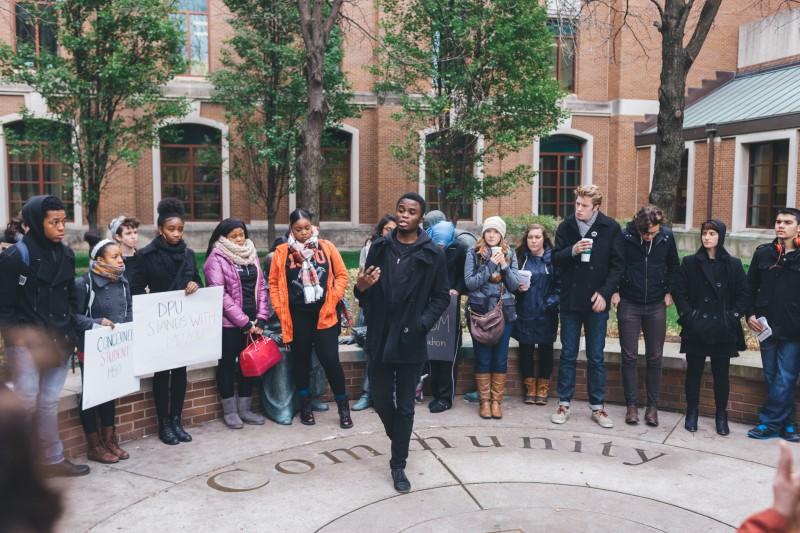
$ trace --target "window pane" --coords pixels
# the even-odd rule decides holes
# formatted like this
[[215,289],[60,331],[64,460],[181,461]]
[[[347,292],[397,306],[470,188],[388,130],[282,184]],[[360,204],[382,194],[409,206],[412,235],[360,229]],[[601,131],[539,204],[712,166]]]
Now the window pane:
[[[24,204],[30,197],[41,194],[40,185],[37,183],[12,183],[10,186],[11,199],[12,203],[17,203]],[[12,209],[12,214],[17,212]]]
[[33,14],[29,11],[30,9],[29,5],[24,3],[16,3],[16,32],[17,46],[24,45],[35,46],[35,24]]
[[[189,190],[188,186],[174,185],[163,185],[163,197],[174,197],[186,203],[189,201]],[[188,213],[189,209],[188,206],[184,206]]]
[[217,184],[221,182],[220,167],[195,167],[194,172],[194,182],[200,184]]
[[560,43],[561,47],[560,60],[560,73],[559,80],[563,88],[570,92],[574,92],[575,49],[574,39],[562,38]]
[[177,163],[189,163],[189,149],[182,147],[177,148],[169,147],[162,147],[161,152],[161,157],[162,163],[172,164]]
[[178,0],[178,9],[181,11],[193,11],[206,12],[208,11],[207,4],[207,0]]
[[221,199],[221,191],[219,187],[215,186],[194,185],[194,199],[195,203],[204,202],[219,202]]
[[190,63],[190,74],[201,76],[208,74],[208,57],[209,53],[208,32],[208,16],[204,15],[190,15],[190,46],[191,46],[189,59]]
[[540,188],[540,192],[539,197],[540,204],[545,203],[556,203],[557,199],[557,190],[554,188]]
[[219,203],[196,203],[195,205],[194,220],[219,220],[221,216],[220,206]]
[[15,164],[10,164],[11,176],[12,182],[39,182],[38,169],[36,166],[28,164]]
[[39,34],[39,50],[55,54],[57,51],[57,41],[55,27],[55,23],[56,17],[55,12],[52,6],[48,6],[41,10],[41,15],[38,20]]
[[189,184],[189,176],[190,166],[183,166],[175,167],[169,166],[171,167],[164,167],[162,173],[162,179],[164,183],[169,185],[180,184]]

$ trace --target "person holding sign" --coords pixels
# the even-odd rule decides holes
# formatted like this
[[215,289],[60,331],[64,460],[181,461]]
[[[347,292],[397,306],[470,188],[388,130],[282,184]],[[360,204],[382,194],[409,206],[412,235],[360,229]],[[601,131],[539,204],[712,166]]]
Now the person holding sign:
[[364,268],[360,269],[354,293],[364,310],[368,331],[366,352],[370,358],[369,366],[371,391],[375,408],[391,441],[391,458],[389,463],[394,487],[398,492],[407,493],[412,488],[405,472],[414,419],[415,391],[422,367],[427,359],[427,334],[435,325],[450,303],[445,254],[420,227],[425,209],[425,201],[418,193],[410,192],[403,195],[396,204],[397,228],[388,235],[373,241]]
[[[426,230],[434,243],[444,250],[446,259],[449,290],[450,296],[456,298],[455,307],[459,307],[460,295],[467,292],[464,280],[464,267],[466,260],[467,249],[461,242],[456,240],[456,233],[454,223],[442,220]],[[452,345],[453,361],[447,361],[430,359],[430,365],[431,391],[434,397],[428,406],[431,413],[439,413],[450,409],[453,403],[457,370],[457,352],[461,344],[461,329],[460,324],[454,324],[454,328],[458,330],[455,345]]]
[[[77,341],[78,357],[83,379],[84,373],[84,332],[99,326],[109,326],[113,328],[115,323],[132,322],[132,296],[128,281],[125,275],[125,265],[120,246],[113,241],[106,239],[101,240],[95,235],[87,233],[84,238],[90,245],[90,269],[86,274],[75,281],[76,293],[73,309],[78,330]],[[80,411],[80,416],[88,444],[87,459],[107,464],[130,458],[128,452],[119,447],[115,424],[115,401],[111,400],[100,405]],[[98,433],[97,418],[99,414],[103,432]]]
[[[270,310],[266,282],[260,267],[258,255],[254,244],[249,238],[247,227],[240,219],[228,218],[218,224],[210,238],[204,270],[207,286],[224,286],[223,305],[222,356],[217,367],[217,385],[222,401],[224,423],[231,429],[241,429],[243,424],[264,425],[266,418],[252,410],[252,386],[256,378],[242,377],[237,360],[238,356],[247,345],[248,336],[260,336],[269,318]],[[235,382],[238,382],[238,397],[234,391]]]
[[[502,419],[502,402],[505,391],[507,373],[509,342],[513,324],[516,319],[515,296],[519,283],[517,258],[512,249],[505,240],[506,224],[498,215],[485,219],[482,228],[482,235],[475,247],[467,253],[464,271],[465,284],[468,291],[468,312],[475,356],[475,378],[480,400],[479,415],[483,418]],[[504,324],[499,336],[493,342],[477,340],[473,314],[489,315],[497,306],[501,307]]]
[[[516,250],[517,261],[520,265],[520,283],[517,293],[517,317],[512,334],[519,342],[519,354],[520,368],[526,390],[523,401],[527,404],[546,405],[549,397],[549,387],[553,363],[553,344],[556,338],[558,323],[558,312],[560,285],[556,269],[552,263],[552,244],[544,226],[531,223]],[[538,369],[534,355],[538,351]]]
[[748,432],[749,437],[759,439],[779,437],[791,442],[800,441],[795,425],[795,410],[794,391],[800,369],[800,250],[800,238],[799,231],[800,211],[794,208],[782,208],[777,211],[774,228],[776,237],[772,242],[759,246],[754,253],[748,273],[748,281],[752,299],[747,321],[748,326],[759,337],[764,375],[768,390],[767,397],[759,413],[759,424]]
[[331,242],[319,238],[318,229],[311,224],[312,215],[306,209],[298,208],[290,214],[290,234],[287,242],[276,247],[269,274],[270,297],[274,309],[280,320],[283,340],[290,347],[293,358],[293,370],[297,393],[301,400],[301,424],[315,425],[310,389],[311,357],[314,349],[325,371],[337,404],[341,428],[346,429],[353,427],[346,389],[344,373],[339,359],[338,342],[340,323],[337,307],[344,295],[349,279],[348,272],[339,252]]
[[[158,234],[154,240],[139,252],[139,257],[135,274],[131,280],[131,289],[134,295],[139,294],[184,290],[187,295],[195,293],[202,285],[196,265],[194,251],[187,247],[183,239],[183,233],[185,228],[183,203],[175,198],[165,198],[157,205],[158,217],[157,222]],[[175,445],[181,442],[190,442],[193,438],[183,429],[181,417],[187,385],[187,370],[184,366],[155,373],[153,379],[153,393],[159,426],[159,437],[162,442],[169,445]]]
[[699,408],[699,396],[706,357],[710,357],[714,384],[714,395],[716,407],[716,432],[724,437],[730,433],[727,418],[727,406],[729,394],[729,375],[730,359],[738,356],[738,350],[746,349],[741,320],[746,311],[749,295],[746,277],[741,261],[728,253],[724,246],[726,227],[719,219],[710,219],[701,225],[701,246],[695,254],[683,258],[675,284],[673,294],[679,315],[679,323],[682,327],[680,352],[686,354],[687,370],[685,381],[685,390],[687,402],[685,429],[691,432],[697,431]]

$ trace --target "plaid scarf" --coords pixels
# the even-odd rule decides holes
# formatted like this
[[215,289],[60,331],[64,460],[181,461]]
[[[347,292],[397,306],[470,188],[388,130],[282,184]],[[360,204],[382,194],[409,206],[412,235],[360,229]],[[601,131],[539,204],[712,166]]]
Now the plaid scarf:
[[117,282],[121,279],[125,272],[125,266],[124,264],[119,268],[109,264],[95,260],[90,260],[90,270],[97,275],[108,279],[113,282]]
[[319,242],[318,229],[314,227],[311,237],[304,243],[298,242],[291,233],[288,240],[288,249],[295,263],[302,265],[299,280],[303,286],[304,298],[306,304],[318,302],[322,297],[324,293],[324,289],[320,285],[316,269],[311,260],[319,247]]

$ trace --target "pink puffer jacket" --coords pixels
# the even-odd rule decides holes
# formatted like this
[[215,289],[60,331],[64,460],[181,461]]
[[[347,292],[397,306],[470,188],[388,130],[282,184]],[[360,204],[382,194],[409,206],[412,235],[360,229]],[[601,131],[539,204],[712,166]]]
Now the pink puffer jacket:
[[[224,286],[223,305],[223,327],[230,328],[234,327],[241,328],[247,325],[249,319],[242,309],[243,300],[241,283],[237,266],[218,250],[214,248],[204,264],[204,270],[207,286]],[[258,274],[256,288],[256,296],[257,312],[255,316],[259,319],[268,320],[271,313],[268,293],[264,276],[260,266],[256,263]]]

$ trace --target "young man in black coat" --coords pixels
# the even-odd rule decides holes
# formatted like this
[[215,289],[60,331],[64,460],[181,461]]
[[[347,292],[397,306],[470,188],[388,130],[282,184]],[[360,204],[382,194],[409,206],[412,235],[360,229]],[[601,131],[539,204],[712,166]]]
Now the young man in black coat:
[[575,213],[567,217],[558,227],[552,261],[561,274],[560,320],[562,349],[560,359],[558,383],[559,405],[557,412],[550,418],[553,423],[564,424],[569,418],[571,400],[575,390],[576,376],[576,364],[582,325],[585,331],[587,362],[587,384],[592,419],[602,427],[610,429],[614,425],[604,408],[604,397],[606,377],[604,362],[604,350],[610,298],[617,290],[624,267],[620,228],[617,222],[600,212],[602,194],[596,185],[587,185],[576,188]]
[[375,409],[379,415],[391,442],[390,468],[395,490],[404,493],[410,491],[410,483],[404,472],[413,425],[415,391],[421,369],[427,358],[426,335],[449,305],[448,279],[444,253],[420,227],[425,207],[425,200],[417,193],[407,193],[401,197],[396,206],[398,227],[387,236],[375,240],[371,245],[365,266],[359,273],[354,293],[364,311],[368,331],[366,351],[370,355],[369,376]]
[[23,219],[29,230],[22,240],[0,255],[0,326],[5,342],[7,359],[12,373],[15,391],[35,421],[44,473],[50,476],[76,476],[89,474],[89,466],[73,464],[65,459],[63,446],[58,433],[58,411],[59,397],[65,381],[68,369],[67,363],[74,346],[74,326],[72,306],[75,296],[75,260],[73,252],[63,243],[67,215],[64,204],[56,196],[34,196],[27,201],[22,211]]
[[664,217],[661,209],[653,205],[646,205],[639,210],[633,219],[622,232],[623,248],[625,269],[620,283],[619,292],[612,295],[611,303],[617,307],[619,333],[622,355],[622,378],[627,409],[625,420],[627,424],[635,425],[639,423],[638,349],[640,333],[644,334],[645,346],[647,398],[646,402],[645,421],[647,425],[654,427],[658,426],[657,404],[660,390],[663,350],[666,334],[666,309],[673,304],[671,292],[680,266],[676,244],[672,231],[662,225]]
[[773,333],[761,342],[762,365],[769,392],[759,414],[759,424],[747,433],[751,438],[762,439],[780,437],[792,442],[800,441],[795,425],[794,389],[800,372],[800,240],[798,236],[800,211],[791,207],[778,210],[775,225],[776,238],[770,243],[759,246],[753,256],[748,273],[748,282],[752,299],[747,324],[758,335],[766,328],[757,318],[764,317]]

